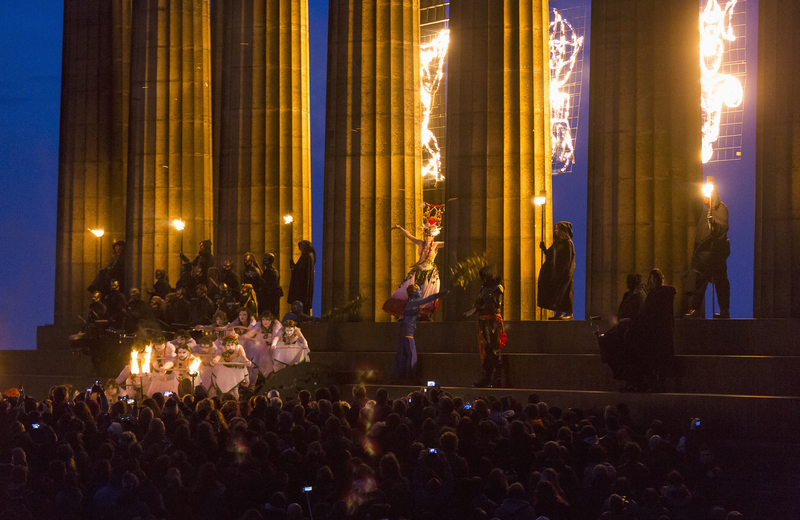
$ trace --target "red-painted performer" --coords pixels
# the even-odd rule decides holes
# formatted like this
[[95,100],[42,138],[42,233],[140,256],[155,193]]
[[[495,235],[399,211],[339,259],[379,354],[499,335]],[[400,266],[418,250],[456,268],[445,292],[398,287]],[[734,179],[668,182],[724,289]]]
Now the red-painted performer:
[[494,266],[484,266],[479,273],[483,283],[478,297],[473,308],[464,314],[468,317],[478,313],[478,335],[479,351],[482,363],[482,372],[481,379],[474,384],[475,387],[499,387],[501,383],[501,349],[505,346],[507,339],[501,312],[503,301],[504,288],[501,284],[502,278],[498,276]]

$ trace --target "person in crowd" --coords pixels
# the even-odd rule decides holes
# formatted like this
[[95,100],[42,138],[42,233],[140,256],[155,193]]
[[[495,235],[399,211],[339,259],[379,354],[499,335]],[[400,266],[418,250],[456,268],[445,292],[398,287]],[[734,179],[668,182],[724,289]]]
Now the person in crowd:
[[545,260],[541,268],[538,281],[538,288],[537,303],[540,308],[554,310],[554,316],[547,318],[553,320],[572,320],[574,295],[573,286],[573,276],[575,268],[575,256],[574,245],[572,241],[573,233],[571,223],[563,221],[555,224],[553,242],[548,249],[543,242],[539,242],[540,249],[544,252]]
[[125,241],[119,240],[113,244],[113,255],[108,265],[104,268],[100,270],[92,283],[87,289],[91,294],[99,290],[105,297],[111,290],[111,280],[117,280],[120,286],[119,291],[125,291]]
[[274,265],[275,257],[272,253],[266,253],[263,258],[263,271],[262,276],[263,298],[259,295],[259,302],[262,307],[260,311],[268,310],[274,316],[278,316],[280,300],[284,294],[283,290],[280,284],[280,274],[278,270]]
[[199,283],[207,283],[208,268],[216,265],[214,257],[212,253],[212,241],[207,239],[200,242],[198,254],[192,262],[181,251],[180,257],[184,264],[190,263],[193,268],[200,268],[200,272],[201,274]]
[[191,323],[195,325],[208,325],[212,323],[212,318],[215,311],[215,307],[212,300],[208,296],[206,284],[199,284],[196,289],[197,299],[193,304]]
[[124,325],[127,306],[127,301],[121,290],[121,285],[118,280],[112,278],[110,285],[110,290],[104,299],[104,304],[107,309],[107,314],[110,326],[115,329],[122,329]]
[[719,304],[720,312],[713,316],[717,319],[730,319],[730,284],[727,274],[727,259],[730,255],[730,242],[727,236],[729,227],[727,206],[721,201],[716,185],[703,206],[704,211],[700,218],[695,231],[695,247],[692,259],[690,275],[686,285],[691,294],[691,310],[685,317],[692,318],[702,318],[701,309],[704,303],[706,289],[709,282],[715,285]]
[[[417,246],[419,251],[419,259],[411,268],[401,284],[383,305],[383,310],[399,320],[403,320],[408,293],[407,288],[414,283],[419,286],[422,299],[440,291],[440,278],[435,262],[438,250],[444,247],[444,242],[434,240],[441,232],[444,209],[443,205],[435,205],[425,203],[422,223],[423,235],[421,239],[414,236],[398,224],[394,225],[391,230],[399,229],[405,238]],[[438,301],[434,300],[422,307],[419,314],[419,321],[428,321],[438,306]]]
[[306,312],[311,316],[314,291],[314,279],[315,273],[314,268],[316,261],[316,252],[311,242],[307,240],[303,240],[298,243],[298,248],[300,252],[300,256],[296,263],[293,259],[290,260],[291,276],[287,300],[290,304],[295,301],[301,301]]
[[283,328],[281,334],[273,334],[271,346],[271,355],[273,362],[273,371],[277,372],[285,367],[309,360],[309,347],[307,342],[296,322],[289,320],[285,320],[282,325]]
[[227,285],[228,292],[237,300],[241,300],[241,280],[236,272],[234,263],[230,260],[226,260],[223,265],[222,278],[222,283]]
[[475,383],[474,387],[484,387],[488,386],[499,387],[501,383],[501,363],[500,354],[506,343],[507,338],[505,333],[502,315],[502,311],[504,288],[501,284],[502,278],[497,275],[496,269],[494,265],[483,267],[479,273],[483,283],[478,297],[473,308],[464,314],[468,317],[478,314],[478,348],[481,360],[482,371],[480,380]]
[[170,284],[168,274],[164,269],[158,268],[155,272],[155,279],[153,289],[150,293],[152,295],[156,295],[165,300],[167,294],[173,291],[173,289]]
[[407,298],[403,315],[400,325],[400,336],[392,370],[392,378],[399,382],[411,382],[416,376],[414,372],[417,362],[417,355],[414,335],[421,307],[449,294],[449,290],[438,292],[423,298],[420,288],[417,284],[412,284],[407,287]]
[[617,320],[627,319],[631,319],[637,316],[644,301],[647,295],[647,287],[643,284],[641,275],[636,273],[627,275],[626,282],[627,291],[623,296],[618,309]]

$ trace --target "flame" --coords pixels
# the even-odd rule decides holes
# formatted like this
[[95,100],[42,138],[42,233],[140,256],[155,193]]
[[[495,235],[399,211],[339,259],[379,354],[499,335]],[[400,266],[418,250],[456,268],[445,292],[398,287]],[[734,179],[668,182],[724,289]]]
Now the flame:
[[701,106],[703,114],[702,141],[702,163],[708,162],[713,156],[713,143],[718,140],[723,106],[738,107],[743,101],[743,88],[740,81],[734,76],[719,73],[722,63],[725,41],[732,41],[736,39],[732,29],[732,16],[737,0],[729,0],[723,10],[716,0],[709,0],[699,18],[701,82]]
[[562,18],[558,10],[553,9],[555,20],[549,24],[549,65],[550,71],[551,137],[551,160],[563,164],[562,168],[552,173],[563,173],[574,161],[574,146],[569,124],[570,106],[570,93],[560,91],[567,84],[576,64],[579,53],[584,41],[584,37],[578,37],[576,32],[570,23]]
[[197,374],[200,366],[201,364],[201,360],[199,357],[195,357],[192,362],[189,369],[189,373],[192,374]]
[[130,366],[131,374],[139,374],[140,372],[138,361],[138,352],[134,349],[131,353],[131,359]]
[[293,216],[291,215],[285,215],[284,217],[283,215],[284,224],[289,224],[293,223]]
[[703,185],[702,190],[703,194],[705,198],[709,198],[712,193],[714,189],[714,187],[713,183],[709,182],[707,184]]
[[176,230],[180,231],[184,230],[185,226],[184,222],[178,219],[174,219],[172,223]]
[[422,146],[429,156],[427,163],[423,162],[421,173],[422,177],[431,176],[438,182],[445,178],[441,173],[441,151],[435,136],[428,128],[435,94],[438,90],[443,76],[443,63],[446,56],[449,43],[449,30],[445,29],[438,34],[432,41],[426,44],[420,44],[420,69],[421,83],[420,96],[423,106],[423,118],[421,128]]
[[150,373],[151,369],[151,345],[147,345],[145,352],[144,360],[142,368],[143,373]]
[[103,236],[104,234],[104,230],[100,229],[90,229],[90,232],[99,238]]

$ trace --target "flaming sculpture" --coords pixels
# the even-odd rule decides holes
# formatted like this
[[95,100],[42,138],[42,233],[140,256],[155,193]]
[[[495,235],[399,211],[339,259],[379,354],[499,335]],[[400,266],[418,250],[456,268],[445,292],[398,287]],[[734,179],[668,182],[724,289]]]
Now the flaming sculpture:
[[421,173],[422,177],[431,176],[437,182],[444,179],[441,170],[442,165],[441,158],[441,151],[436,138],[433,133],[429,130],[430,116],[433,106],[433,99],[440,85],[443,74],[443,65],[447,52],[449,41],[449,30],[445,29],[438,34],[432,41],[426,44],[420,44],[420,60],[421,84],[420,95],[423,106],[423,118],[421,130],[422,145],[429,157],[427,163],[423,162]]
[[558,10],[554,9],[555,20],[549,24],[549,60],[550,76],[551,132],[551,159],[562,165],[560,169],[552,173],[563,173],[574,161],[574,151],[573,140],[569,124],[570,106],[570,94],[561,90],[568,82],[576,64],[579,52],[582,47],[584,38],[579,36],[568,21],[562,18]]

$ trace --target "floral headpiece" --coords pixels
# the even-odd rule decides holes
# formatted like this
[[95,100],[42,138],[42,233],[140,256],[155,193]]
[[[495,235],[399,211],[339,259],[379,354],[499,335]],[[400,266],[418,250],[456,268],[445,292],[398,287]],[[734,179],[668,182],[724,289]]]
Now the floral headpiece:
[[424,203],[423,216],[423,231],[429,233],[433,236],[437,236],[441,231],[444,209],[444,205],[437,205],[426,203]]

